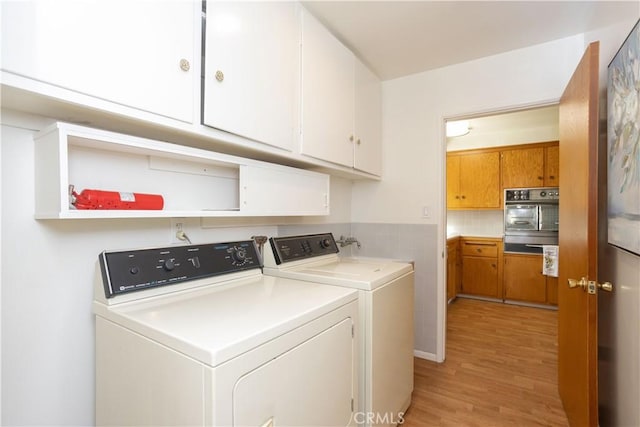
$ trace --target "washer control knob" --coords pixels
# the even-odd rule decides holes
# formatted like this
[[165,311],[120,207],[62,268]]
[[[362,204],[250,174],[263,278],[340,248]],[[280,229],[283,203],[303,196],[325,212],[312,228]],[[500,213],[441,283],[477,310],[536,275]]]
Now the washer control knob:
[[327,238],[320,240],[320,246],[323,248],[330,248],[331,246],[331,240]]
[[168,259],[164,261],[163,266],[164,270],[166,271],[170,271],[174,270],[175,266],[174,260],[172,259]]
[[231,253],[231,255],[232,259],[237,263],[245,263],[247,254],[245,249],[244,248],[240,248],[234,247]]
[[134,266],[130,268],[129,272],[133,275],[138,274],[140,270],[139,271],[139,267],[135,266]]

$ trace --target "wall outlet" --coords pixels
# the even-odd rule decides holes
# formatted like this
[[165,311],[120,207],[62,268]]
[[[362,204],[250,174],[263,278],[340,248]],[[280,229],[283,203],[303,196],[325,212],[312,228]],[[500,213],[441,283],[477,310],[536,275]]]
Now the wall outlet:
[[425,218],[430,218],[430,210],[429,206],[423,206],[422,209],[422,217]]
[[179,238],[180,234],[184,232],[185,222],[185,218],[171,218],[170,243],[173,244],[181,244],[188,243],[184,240]]

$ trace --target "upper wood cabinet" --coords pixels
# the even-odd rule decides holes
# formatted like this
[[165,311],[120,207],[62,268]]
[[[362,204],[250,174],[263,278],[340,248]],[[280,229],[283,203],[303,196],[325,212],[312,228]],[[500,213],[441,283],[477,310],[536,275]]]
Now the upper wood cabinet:
[[101,1],[96,2],[61,0],[57,1],[20,1],[2,2],[2,70],[16,76],[32,79],[33,91],[38,92],[42,83],[100,99],[190,123],[194,120],[196,85],[199,78],[199,52],[195,43],[196,25],[200,2],[188,1],[151,2]]
[[520,188],[554,186],[558,186],[559,180],[559,157],[558,142],[552,143],[532,144],[505,149],[501,151],[502,170],[502,188]]
[[291,151],[297,142],[300,71],[300,37],[299,6],[294,2],[247,2],[209,1],[207,5],[207,21],[205,39],[205,58],[203,124]]
[[302,10],[302,46],[301,135],[300,152],[305,155],[377,175],[381,175],[381,87],[379,79],[358,60],[353,54],[314,17],[307,10]]
[[559,146],[557,143],[556,145],[545,147],[545,186],[555,187],[559,186],[560,175],[559,166]]
[[476,151],[472,152],[453,152],[447,154],[447,209],[499,209],[501,205],[500,176],[500,153],[496,151]]

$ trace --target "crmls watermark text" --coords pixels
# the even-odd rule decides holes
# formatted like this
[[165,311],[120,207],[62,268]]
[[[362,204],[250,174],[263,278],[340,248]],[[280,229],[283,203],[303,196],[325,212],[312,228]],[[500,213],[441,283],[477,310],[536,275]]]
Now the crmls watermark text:
[[354,421],[358,424],[362,424],[371,425],[380,424],[389,425],[387,424],[395,425],[399,425],[404,423],[404,413],[400,412],[396,413],[390,412],[381,413],[377,412],[354,412]]

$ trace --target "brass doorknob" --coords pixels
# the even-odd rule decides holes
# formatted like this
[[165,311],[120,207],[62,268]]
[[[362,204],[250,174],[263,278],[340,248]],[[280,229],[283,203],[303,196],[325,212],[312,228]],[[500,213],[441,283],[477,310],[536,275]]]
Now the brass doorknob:
[[579,287],[587,291],[591,294],[595,294],[597,289],[602,289],[603,291],[612,292],[613,290],[613,286],[610,282],[606,282],[601,284],[594,281],[590,281],[583,277],[579,280],[573,279],[568,279],[568,284],[570,288],[574,288]]

